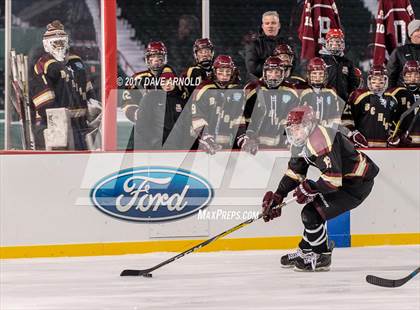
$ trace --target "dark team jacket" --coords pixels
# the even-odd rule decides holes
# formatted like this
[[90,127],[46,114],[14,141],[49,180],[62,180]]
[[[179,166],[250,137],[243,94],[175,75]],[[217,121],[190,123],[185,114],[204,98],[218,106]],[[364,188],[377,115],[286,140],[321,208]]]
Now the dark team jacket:
[[79,119],[81,124],[86,128],[87,106],[87,101],[95,96],[92,84],[88,77],[86,68],[81,58],[75,54],[70,54],[66,63],[57,61],[49,54],[45,54],[38,59],[34,66],[34,73],[30,81],[30,95],[33,107],[37,117],[45,126],[47,122],[46,115],[46,109],[53,108],[68,108],[72,119]]
[[343,56],[336,56],[328,54],[322,53],[322,49],[320,52],[320,57],[325,61],[327,65],[328,79],[327,84],[335,89],[339,97],[340,97],[345,101],[347,101],[351,92],[357,88],[358,84],[358,80],[354,72],[354,66],[351,60]]
[[188,96],[190,97],[193,93],[197,86],[202,82],[211,78],[212,72],[212,67],[210,66],[209,68],[205,68],[198,64],[191,66],[182,74],[185,89],[188,91]]
[[316,190],[323,194],[334,192],[342,188],[372,180],[378,174],[379,169],[373,161],[365,154],[355,149],[354,145],[342,134],[336,130],[318,125],[312,132],[304,146],[291,148],[291,158],[288,164],[288,169],[279,184],[277,192],[284,197],[301,183],[306,177],[309,166],[313,166],[319,169],[321,173],[320,177],[316,182]]
[[259,142],[262,146],[273,147],[284,147],[286,140],[285,131],[284,131],[288,112],[299,104],[299,96],[295,88],[287,82],[284,82],[274,89],[269,89],[266,85],[264,81],[262,79],[249,83],[245,87],[245,95],[246,103],[244,109],[244,117],[247,124],[247,133],[258,137]]
[[389,87],[403,86],[403,79],[402,74],[405,63],[409,60],[413,60],[420,61],[420,44],[414,44],[408,41],[405,45],[396,48],[391,54],[389,60],[387,64],[387,68],[389,73]]
[[[416,107],[413,111],[404,117],[401,121],[399,128],[394,129],[399,131],[396,133],[401,136],[402,135],[409,135],[411,138],[411,144],[403,146],[420,147],[420,122],[419,107]],[[408,110],[416,101],[420,99],[420,89],[418,88],[413,92],[403,87],[398,87],[390,91],[392,95],[394,95],[398,101],[399,105],[398,106],[398,117],[401,118],[401,114]]]
[[345,103],[343,100],[339,99],[337,94],[334,89],[329,87],[319,88],[314,88],[309,86],[301,92],[300,97],[300,104],[310,106],[312,107],[319,124],[323,126],[329,127],[333,127],[337,128],[341,123],[341,118],[344,109]]
[[274,37],[267,37],[261,29],[259,33],[250,44],[246,45],[245,50],[245,63],[248,75],[248,80],[256,80],[262,77],[263,64],[268,57],[272,56],[273,52],[277,45],[288,42],[278,34],[278,35]]
[[143,96],[146,92],[146,90],[161,89],[160,82],[160,74],[168,72],[176,73],[171,66],[165,65],[159,74],[155,76],[150,69],[138,72],[132,75],[132,77],[127,84],[125,89],[122,94],[122,107],[125,114],[128,119],[134,123],[136,123],[137,113],[138,107],[141,100]]
[[214,136],[217,143],[227,146],[232,146],[236,137],[239,126],[244,123],[242,113],[244,102],[244,97],[242,89],[239,89],[237,84],[229,84],[226,89],[219,88],[217,84],[210,80],[208,80],[201,83],[194,92],[192,102],[192,126],[195,132],[203,130],[203,134],[209,134]]
[[[387,140],[392,130],[394,125],[398,120],[398,103],[396,98],[391,93],[385,92],[381,98],[379,96],[366,89],[358,89],[352,93],[349,99],[347,110],[351,111],[352,120],[354,121],[354,128],[360,131],[365,136],[368,141],[369,147],[387,147]],[[347,120],[348,124],[352,122]]]
[[152,91],[145,94],[142,99],[138,108],[136,127],[135,148],[140,149],[188,149],[192,144],[190,136],[191,118],[191,114],[190,110],[186,104],[186,93],[179,88],[175,88],[175,90],[168,92],[161,90]]

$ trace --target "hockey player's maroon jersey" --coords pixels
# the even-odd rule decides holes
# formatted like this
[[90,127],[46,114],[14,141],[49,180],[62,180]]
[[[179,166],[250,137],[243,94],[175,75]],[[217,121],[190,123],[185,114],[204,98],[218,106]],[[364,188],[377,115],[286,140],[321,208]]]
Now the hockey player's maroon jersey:
[[316,56],[321,48],[326,34],[330,28],[341,29],[338,11],[334,0],[305,0],[301,17],[300,25],[298,30],[299,38],[302,42],[301,59],[310,59]]
[[291,158],[288,164],[288,168],[280,183],[277,191],[284,196],[299,185],[306,177],[307,172],[310,165],[320,169],[321,175],[316,183],[317,189],[322,194],[334,192],[343,187],[365,181],[371,180],[378,174],[379,169],[367,155],[355,149],[353,144],[343,135],[334,129],[321,126],[317,126],[313,131],[307,140],[306,144],[302,147],[297,147],[293,146],[291,149]]
[[379,0],[378,14],[376,20],[376,29],[374,53],[374,64],[380,64],[384,63],[386,50],[390,55],[394,48],[405,44],[406,39],[408,39],[407,27],[410,21],[414,19],[414,13],[409,0],[396,0],[392,1],[386,0]]

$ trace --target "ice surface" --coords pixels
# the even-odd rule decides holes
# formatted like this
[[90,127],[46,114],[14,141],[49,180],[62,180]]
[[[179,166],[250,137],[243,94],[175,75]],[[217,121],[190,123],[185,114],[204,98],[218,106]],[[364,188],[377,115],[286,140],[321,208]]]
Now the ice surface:
[[155,265],[177,253],[156,253],[137,255],[69,258],[0,260],[0,310],[16,310],[121,309],[139,310],[148,309],[301,309],[309,310],[350,309],[387,310],[420,309],[420,275],[399,288],[381,288],[369,284],[364,280],[367,273],[387,278],[403,278],[420,265],[420,246],[395,246],[393,247],[375,247],[335,249],[333,255],[333,264],[331,272],[302,273],[280,268],[279,258],[288,251],[250,251],[195,253],[190,254],[153,272],[153,278],[135,277],[120,277],[119,273],[124,269],[144,269]]

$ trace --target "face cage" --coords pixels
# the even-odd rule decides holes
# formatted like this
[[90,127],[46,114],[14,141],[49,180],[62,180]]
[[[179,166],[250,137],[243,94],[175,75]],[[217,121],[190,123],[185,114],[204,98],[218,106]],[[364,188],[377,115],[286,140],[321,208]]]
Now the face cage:
[[406,82],[405,78],[405,74],[403,78],[403,83],[406,88],[412,92],[414,92],[418,90],[420,86],[420,73],[417,74],[419,75],[418,78],[416,80],[418,81],[413,83]]
[[[162,52],[154,52],[145,56],[146,63],[148,68],[152,71],[158,71],[162,69],[167,63],[167,54]],[[152,67],[152,66],[149,62],[149,58],[152,56],[154,56],[157,55],[163,56],[163,60],[161,65],[159,66]]]
[[[327,71],[323,70],[313,70],[308,72],[308,83],[312,86],[316,88],[320,88],[325,87],[326,83],[328,78]],[[312,71],[323,71],[324,73],[324,80],[323,78],[322,82],[317,83],[313,83],[311,80],[310,76]]]
[[194,58],[197,64],[198,64],[206,68],[209,68],[212,64],[214,57],[214,50],[208,47],[203,47],[206,48],[207,48],[211,50],[211,55],[209,60],[207,60],[199,61],[198,56],[198,54],[197,54],[200,49],[199,49],[194,52]]
[[367,86],[370,91],[377,95],[381,95],[385,92],[388,87],[388,76],[384,75],[381,75],[385,80],[383,88],[380,90],[374,90],[372,86],[371,81],[372,77],[377,76],[379,75],[369,75],[367,79]]
[[[313,123],[311,122],[306,121],[306,122],[299,124],[294,124],[290,125],[285,128],[286,133],[288,142],[292,145],[298,147],[304,146],[306,142],[312,131],[314,127]],[[294,126],[299,126],[303,127],[300,130],[304,131],[304,136],[299,139],[294,137],[293,132],[292,127]]]
[[[57,61],[61,62],[65,60],[68,55],[69,49],[68,37],[66,36],[61,36],[59,37],[54,37],[46,39],[43,40],[43,44],[45,52],[46,52],[53,56]],[[63,43],[59,45],[56,44],[60,42],[60,43]]]
[[275,88],[279,86],[284,80],[286,75],[287,68],[279,68],[282,73],[280,78],[278,79],[270,79],[270,81],[267,77],[266,71],[270,69],[272,68],[269,68],[269,69],[265,69],[263,73],[263,78],[266,84],[269,88]]
[[345,41],[342,39],[340,39],[341,42],[337,48],[333,48],[330,43],[330,40],[326,41],[325,46],[326,49],[333,55],[339,55],[344,52],[345,48]]

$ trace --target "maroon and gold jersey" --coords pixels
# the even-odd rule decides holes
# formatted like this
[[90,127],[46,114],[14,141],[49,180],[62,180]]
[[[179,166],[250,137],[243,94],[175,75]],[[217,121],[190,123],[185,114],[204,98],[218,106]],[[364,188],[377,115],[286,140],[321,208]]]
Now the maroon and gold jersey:
[[344,108],[344,101],[340,99],[334,89],[329,87],[321,88],[315,88],[309,87],[302,91],[300,98],[300,105],[307,105],[312,107],[319,124],[323,126],[329,127],[333,127],[337,128],[341,123],[341,118]]
[[145,90],[161,89],[160,83],[160,74],[169,72],[175,73],[171,66],[165,65],[161,71],[159,75],[155,76],[150,69],[138,72],[133,74],[131,78],[126,81],[125,89],[122,94],[122,107],[128,119],[135,123],[136,121],[136,117],[140,102],[144,94]]
[[369,147],[387,147],[387,140],[390,135],[394,125],[398,120],[398,105],[397,100],[391,93],[386,92],[381,96],[376,95],[370,91],[365,89],[357,90],[352,93],[349,99],[347,111],[351,111],[352,119],[354,123],[354,128],[360,131],[367,138]]
[[257,136],[261,147],[286,147],[286,142],[285,127],[288,112],[299,104],[299,96],[295,88],[291,84],[284,82],[276,88],[268,88],[262,79],[245,86],[245,94],[246,102],[244,112],[245,119],[248,124],[248,130]]
[[240,125],[244,124],[242,114],[244,102],[244,95],[242,89],[238,88],[237,84],[229,84],[227,88],[221,88],[210,79],[201,83],[196,89],[193,94],[191,109],[192,117],[192,126],[195,132],[203,130],[205,134],[213,135],[216,143],[226,146],[232,146]]
[[321,126],[317,126],[310,135],[305,145],[301,147],[292,146],[291,151],[291,158],[288,164],[288,168],[280,183],[277,191],[284,196],[299,185],[306,177],[309,166],[313,166],[319,169],[321,173],[320,177],[316,182],[317,190],[322,194],[330,193],[336,191],[341,188],[366,181],[372,180],[378,173],[379,169],[371,159],[363,153],[355,149],[354,145],[342,134],[334,129]]

